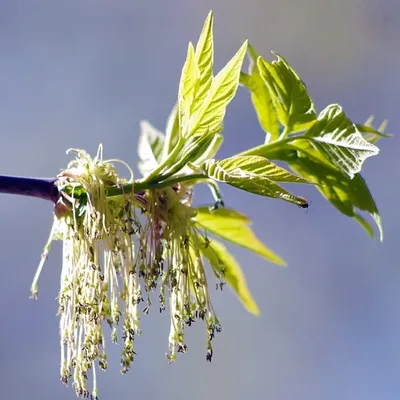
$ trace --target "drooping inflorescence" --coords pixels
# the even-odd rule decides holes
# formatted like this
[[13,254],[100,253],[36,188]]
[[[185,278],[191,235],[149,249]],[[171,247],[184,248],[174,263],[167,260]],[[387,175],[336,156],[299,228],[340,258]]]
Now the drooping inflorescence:
[[[135,356],[135,337],[140,334],[140,312],[148,313],[152,303],[152,293],[158,289],[160,312],[169,306],[171,318],[168,359],[174,361],[178,352],[185,352],[187,348],[184,337],[185,325],[189,326],[197,319],[202,319],[206,324],[208,341],[206,358],[211,361],[212,353],[211,341],[215,333],[221,329],[210,301],[207,280],[201,255],[197,229],[192,219],[197,213],[191,206],[193,192],[191,188],[181,184],[156,190],[124,193],[118,196],[107,197],[107,187],[133,182],[133,177],[128,181],[122,180],[112,162],[102,160],[101,148],[93,160],[85,151],[75,151],[77,156],[59,176],[57,184],[61,195],[55,207],[55,215],[51,234],[32,286],[32,296],[37,297],[37,279],[53,240],[63,240],[63,259],[60,290],[58,298],[59,304],[61,351],[61,380],[66,384],[72,379],[77,394],[82,397],[97,397],[96,376],[96,365],[103,370],[107,369],[106,341],[103,326],[106,321],[111,328],[112,342],[122,340],[121,373],[127,372]],[[87,377],[90,370],[93,374],[94,387],[92,391],[87,390]]]

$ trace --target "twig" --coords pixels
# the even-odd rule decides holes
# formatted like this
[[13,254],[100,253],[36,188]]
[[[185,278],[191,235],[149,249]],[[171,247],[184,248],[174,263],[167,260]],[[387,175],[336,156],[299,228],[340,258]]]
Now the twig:
[[56,203],[59,196],[59,191],[55,184],[57,178],[36,178],[20,177],[0,175],[0,193],[20,195],[39,198]]

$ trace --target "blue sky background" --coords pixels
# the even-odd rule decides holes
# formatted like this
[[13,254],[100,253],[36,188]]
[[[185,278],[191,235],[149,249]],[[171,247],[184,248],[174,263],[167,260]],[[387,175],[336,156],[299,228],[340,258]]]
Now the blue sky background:
[[[280,269],[240,249],[232,249],[241,263],[262,313],[259,319],[247,314],[229,290],[214,293],[214,302],[224,329],[215,339],[213,364],[206,363],[204,330],[200,323],[187,332],[188,352],[170,366],[163,355],[167,349],[168,317],[154,311],[142,321],[144,333],[136,342],[138,356],[133,368],[125,377],[119,374],[120,347],[110,345],[109,372],[99,374],[100,399],[137,398],[142,400],[259,399],[287,400],[398,399],[400,394],[400,342],[399,173],[400,3],[394,0],[273,0],[133,1],[79,0],[59,1],[0,1],[0,173],[35,176],[55,176],[70,160],[64,153],[68,147],[83,148],[94,154],[100,141],[104,144],[106,157],[123,159],[136,166],[136,147],[140,119],[148,119],[161,130],[176,97],[178,81],[189,40],[196,41],[209,8],[215,12],[216,68],[222,67],[247,37],[266,58],[274,49],[287,58],[305,81],[319,111],[333,101],[342,104],[350,118],[361,123],[373,112],[379,121],[389,119],[389,131],[397,136],[380,144],[381,155],[366,161],[364,175],[381,211],[385,232],[385,242],[371,241],[357,223],[342,216],[313,189],[299,186],[292,189],[313,201],[308,213],[295,206],[223,188],[226,204],[247,213],[254,221],[254,229],[263,241],[289,261],[289,269]],[[61,255],[60,245],[55,245],[42,276],[39,301],[29,300],[29,286],[52,222],[51,204],[38,200],[4,195],[0,197],[0,240],[2,276],[0,280],[0,398],[5,399],[72,399],[76,395],[59,382],[59,351],[57,303]],[[246,92],[242,88],[227,112],[222,158],[264,141]],[[200,205],[211,201],[207,193],[200,191],[195,199]]]

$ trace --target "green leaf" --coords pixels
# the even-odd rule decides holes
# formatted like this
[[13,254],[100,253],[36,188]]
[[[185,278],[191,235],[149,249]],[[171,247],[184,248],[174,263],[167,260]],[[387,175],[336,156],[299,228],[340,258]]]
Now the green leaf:
[[200,250],[203,256],[207,259],[217,278],[223,277],[226,282],[231,288],[248,311],[255,315],[259,315],[260,313],[259,309],[248,288],[246,280],[240,266],[232,255],[228,251],[223,244],[213,239],[210,243],[206,243],[205,239],[200,235],[198,235],[198,241],[201,243]]
[[[211,158],[215,156],[223,142],[223,135],[219,133],[215,133],[211,135],[211,140],[207,141],[207,145],[200,149],[193,150],[194,157],[192,157],[190,162],[198,166],[202,165],[206,160]],[[197,140],[201,141],[201,139],[204,135],[196,139]]]
[[373,230],[367,221],[355,211],[358,209],[369,213],[374,220],[379,230],[381,242],[383,239],[383,231],[379,212],[366,183],[360,174],[356,174],[353,179],[344,175],[339,171],[334,168],[310,158],[308,154],[288,161],[290,167],[297,173],[306,178],[320,184],[316,187],[326,199],[342,213],[354,219],[362,225],[372,237],[374,237]]
[[340,106],[335,103],[325,108],[320,114],[316,123],[307,131],[305,135],[313,138],[313,146],[322,152],[329,161],[351,178],[357,173],[361,171],[362,165],[366,158],[378,154],[379,150],[376,146],[366,141],[351,120],[349,120]]
[[280,199],[303,207],[308,205],[307,199],[294,195],[283,188],[275,182],[310,183],[310,181],[294,175],[264,158],[257,156],[238,156],[222,160],[208,159],[203,165],[203,170],[209,177],[218,181],[223,182],[240,189],[248,192],[264,196]]
[[263,176],[275,182],[296,183],[311,184],[312,182],[299,176],[293,174],[275,164],[266,158],[259,156],[249,155],[251,156],[237,156],[218,161],[219,168],[222,168],[219,173],[223,174],[225,170],[232,175],[236,174],[240,176],[244,173],[249,177],[256,176]]
[[183,136],[187,135],[189,128],[193,104],[196,92],[198,89],[200,78],[200,72],[195,59],[194,46],[189,42],[187,57],[182,72],[179,88],[178,101],[180,125],[182,132],[181,132]]
[[210,131],[200,136],[196,136],[189,138],[187,142],[180,158],[179,165],[185,165],[191,163],[198,165],[200,163],[204,160],[208,159],[211,155],[217,151],[222,142],[222,135],[219,133],[214,133]]
[[211,10],[205,22],[196,47],[195,54],[195,59],[200,72],[200,77],[198,89],[196,93],[192,111],[192,114],[196,112],[202,104],[205,98],[206,98],[211,86],[213,77],[213,55],[214,51],[213,44],[213,15]]
[[241,73],[240,78],[240,83],[244,85],[250,92],[252,102],[261,126],[267,135],[266,142],[267,143],[271,140],[275,140],[279,139],[280,133],[278,117],[273,102],[272,97],[268,88],[261,76],[257,63],[258,54],[249,43],[248,50],[250,61],[249,74]]
[[387,125],[388,121],[386,120],[385,119],[377,129],[373,128],[372,124],[374,119],[374,115],[371,115],[364,124],[356,124],[356,128],[363,134],[364,139],[371,143],[375,143],[381,138],[389,138],[393,136],[390,134],[385,134],[384,131]]
[[139,137],[138,146],[138,150],[139,162],[138,167],[143,176],[145,176],[153,170],[159,163],[161,159],[164,143],[165,138],[164,134],[156,129],[147,121],[141,121],[140,125],[141,127],[141,132]]
[[[369,236],[373,239],[375,239],[375,233],[372,226],[371,226],[369,222],[364,219],[360,214],[356,213],[354,213],[353,219],[354,219],[365,229]],[[380,239],[382,241],[383,241],[383,237],[381,234]],[[379,220],[379,224],[381,224],[380,219]]]
[[231,60],[227,64],[213,79],[210,89],[204,101],[192,118],[192,125],[190,129],[190,135],[201,135],[208,131],[215,132],[219,132],[222,128],[222,124],[226,111],[226,107],[235,95],[239,81],[240,71],[247,48],[247,40]]
[[305,85],[291,66],[287,63],[285,59],[276,53],[277,60],[270,63],[261,57],[258,58],[257,63],[260,75],[263,80],[269,89],[279,120],[285,127],[286,134],[302,131],[309,128],[316,118],[316,114],[314,105],[308,93]]
[[171,112],[168,117],[166,125],[166,137],[163,150],[162,157],[162,161],[166,160],[168,156],[177,143],[179,138],[179,123],[178,104],[175,104]]
[[193,219],[197,225],[209,232],[230,242],[236,244],[254,252],[269,261],[282,266],[286,266],[285,261],[272,251],[265,246],[256,236],[250,227],[251,222],[245,215],[233,210],[223,208],[219,208],[211,212],[210,213],[209,207],[198,207],[196,216]]
[[259,69],[258,68],[257,65],[257,61],[260,56],[253,46],[249,43],[248,46],[248,51],[249,63],[248,72],[251,76],[253,73],[255,68]]

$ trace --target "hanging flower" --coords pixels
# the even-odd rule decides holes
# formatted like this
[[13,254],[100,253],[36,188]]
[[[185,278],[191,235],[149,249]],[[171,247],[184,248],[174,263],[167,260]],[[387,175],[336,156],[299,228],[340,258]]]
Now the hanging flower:
[[[129,181],[122,181],[111,161],[102,161],[102,146],[94,159],[82,150],[73,150],[77,156],[58,177],[59,199],[55,207],[55,215],[52,230],[32,286],[32,296],[37,297],[37,281],[53,240],[63,240],[63,260],[59,300],[61,354],[61,380],[67,385],[72,377],[76,393],[82,397],[97,397],[96,376],[96,363],[103,370],[107,369],[106,341],[102,322],[107,322],[111,328],[111,339],[116,344],[120,333],[124,345],[121,358],[121,373],[127,372],[136,354],[134,345],[135,337],[141,333],[139,305],[145,301],[144,313],[148,313],[152,303],[152,292],[159,288],[159,308],[162,312],[169,304],[171,319],[168,359],[174,362],[177,352],[185,352],[187,348],[184,339],[185,326],[190,325],[197,319],[202,319],[206,324],[208,335],[208,348],[207,359],[211,360],[212,353],[211,340],[220,327],[212,307],[197,234],[192,218],[197,214],[191,206],[193,190],[182,184],[157,190],[124,193],[119,196],[107,197],[107,188],[133,182],[132,173]],[[90,393],[87,386],[88,373],[91,369],[93,374],[93,389]],[[138,218],[137,211],[143,213],[143,218]]]

